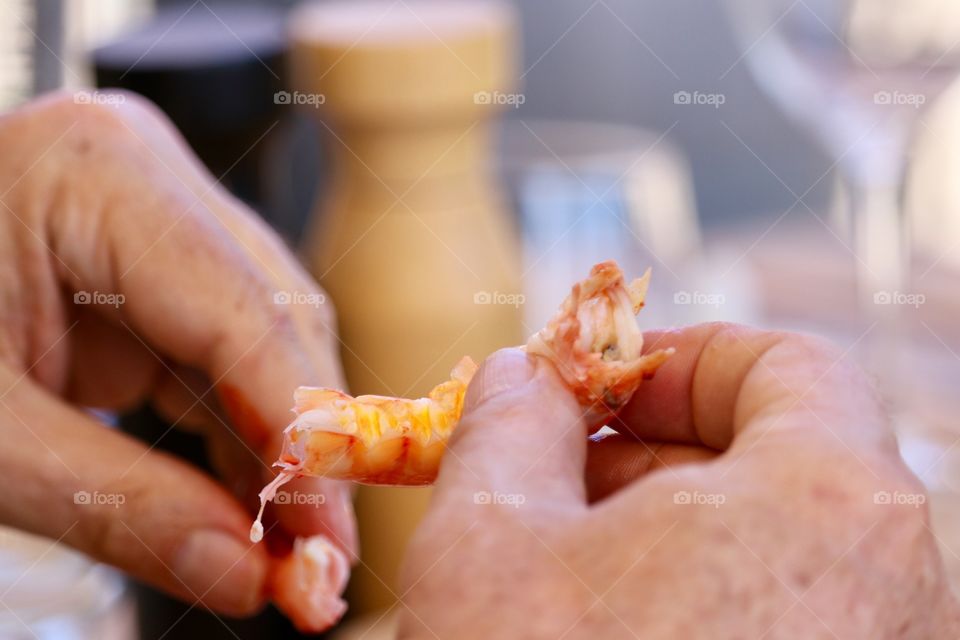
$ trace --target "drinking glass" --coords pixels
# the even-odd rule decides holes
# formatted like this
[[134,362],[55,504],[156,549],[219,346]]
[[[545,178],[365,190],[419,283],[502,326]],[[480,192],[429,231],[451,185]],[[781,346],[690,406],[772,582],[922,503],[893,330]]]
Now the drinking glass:
[[[960,585],[960,555],[954,548],[960,528],[960,436],[956,429],[948,391],[935,403],[926,389],[950,385],[957,358],[951,349],[925,325],[936,317],[936,304],[921,310],[925,294],[912,291],[908,228],[903,209],[904,182],[916,133],[924,126],[924,112],[960,72],[960,5],[934,0],[725,0],[734,29],[741,44],[741,60],[746,63],[763,89],[797,122],[814,135],[833,161],[849,201],[846,234],[854,259],[864,347],[859,356],[876,372],[892,404],[891,409],[904,459],[929,488],[935,532],[955,585]],[[923,325],[939,343],[925,348],[908,332],[912,325]],[[947,363],[935,371],[931,363]],[[911,378],[926,381],[913,385]]]
[[911,307],[909,238],[901,201],[912,141],[926,109],[960,72],[960,6],[935,0],[726,0],[726,6],[742,52],[731,68],[743,61],[761,86],[798,124],[810,131],[830,157],[841,178],[849,207],[840,235],[855,258],[859,310],[868,331],[878,325],[866,341],[868,363],[881,370],[897,370],[901,317]]

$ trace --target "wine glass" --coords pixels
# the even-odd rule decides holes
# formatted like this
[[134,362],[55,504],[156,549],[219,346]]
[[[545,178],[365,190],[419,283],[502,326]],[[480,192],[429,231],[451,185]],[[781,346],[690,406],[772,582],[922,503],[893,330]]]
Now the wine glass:
[[855,261],[859,308],[867,321],[878,329],[869,341],[871,355],[884,370],[894,370],[901,311],[909,307],[909,250],[907,226],[902,209],[902,195],[911,141],[925,110],[960,72],[960,7],[935,0],[725,0],[742,51],[741,59],[749,68],[763,89],[778,102],[787,114],[812,133],[832,159],[847,189],[850,228],[846,229]]
[[[853,241],[859,307],[868,325],[862,355],[887,384],[902,452],[910,465],[927,484],[931,495],[931,508],[945,557],[957,556],[945,541],[960,530],[960,490],[942,485],[938,477],[957,473],[947,469],[959,442],[955,432],[928,432],[923,420],[907,409],[909,392],[898,392],[906,370],[904,354],[905,314],[917,310],[911,304],[923,296],[911,291],[908,228],[902,208],[902,195],[912,141],[926,109],[956,77],[960,68],[960,6],[937,0],[725,0],[743,52],[741,56],[763,88],[778,102],[785,112],[813,134],[832,159],[846,187],[850,210],[848,235]],[[960,585],[960,566],[952,565],[953,580]]]

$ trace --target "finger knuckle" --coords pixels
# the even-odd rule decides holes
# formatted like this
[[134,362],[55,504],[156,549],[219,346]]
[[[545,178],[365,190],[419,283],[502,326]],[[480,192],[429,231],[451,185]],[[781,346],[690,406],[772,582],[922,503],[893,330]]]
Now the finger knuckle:
[[168,120],[157,107],[148,100],[134,93],[118,90],[96,91],[97,99],[90,98],[91,92],[58,91],[39,98],[2,117],[0,127],[7,137],[18,136],[25,140],[36,138],[42,140],[51,139],[42,149],[47,151],[51,143],[63,137],[66,144],[72,149],[83,152],[95,144],[103,145],[109,141],[121,139],[139,139],[131,134],[136,127],[154,126],[161,122],[167,127]]
[[[113,90],[93,93],[97,98],[80,99],[86,92],[57,92],[27,105],[14,115],[15,125],[32,144],[50,157],[49,164],[56,164],[54,173],[90,182],[97,175],[111,175],[122,172],[131,177],[136,175],[137,171],[131,171],[131,165],[136,165],[146,174],[152,160],[146,141],[147,131],[170,127],[169,122],[158,109],[146,99],[134,93]],[[45,153],[56,147],[57,153]]]
[[120,90],[109,90],[92,92],[86,91],[77,92],[61,91],[50,95],[30,105],[24,111],[43,121],[61,121],[76,127],[80,132],[102,133],[106,130],[113,132],[134,121],[137,114],[142,114],[151,118],[161,117],[159,110],[143,97],[131,92]]

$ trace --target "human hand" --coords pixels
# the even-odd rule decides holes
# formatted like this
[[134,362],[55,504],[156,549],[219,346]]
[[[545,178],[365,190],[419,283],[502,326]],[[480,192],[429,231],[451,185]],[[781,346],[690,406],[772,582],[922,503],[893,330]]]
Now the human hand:
[[960,619],[929,524],[923,487],[904,465],[879,401],[861,373],[840,354],[810,338],[713,323],[678,331],[646,333],[647,350],[675,346],[676,354],[638,391],[613,425],[622,435],[588,445],[580,409],[549,363],[514,350],[499,352],[486,362],[468,390],[464,415],[443,463],[430,509],[409,550],[402,577],[401,637],[672,638],[943,638],[960,636]]
[[[0,522],[60,540],[175,595],[236,616],[251,613],[264,603],[272,562],[263,545],[252,547],[247,538],[256,493],[270,477],[295,387],[304,384],[342,386],[332,308],[275,235],[249,209],[218,186],[169,123],[152,105],[130,93],[106,104],[77,104],[67,95],[48,96],[0,118],[0,438]],[[176,426],[202,432],[223,485],[187,464],[101,424],[80,406],[123,411],[147,399]],[[351,555],[357,543],[347,488],[334,482],[303,479],[289,489],[314,495],[313,504],[277,506],[274,539],[323,533]],[[275,304],[274,296],[282,291],[307,304]]]

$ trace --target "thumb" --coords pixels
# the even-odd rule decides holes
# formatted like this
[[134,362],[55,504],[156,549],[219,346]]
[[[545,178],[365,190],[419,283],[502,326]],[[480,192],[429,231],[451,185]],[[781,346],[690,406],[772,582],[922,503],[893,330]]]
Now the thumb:
[[475,494],[499,492],[506,495],[523,496],[525,502],[538,501],[585,502],[583,475],[586,454],[587,432],[580,407],[549,361],[516,349],[504,349],[490,356],[481,367],[467,390],[463,415],[451,441],[438,478],[437,491],[471,492]]

